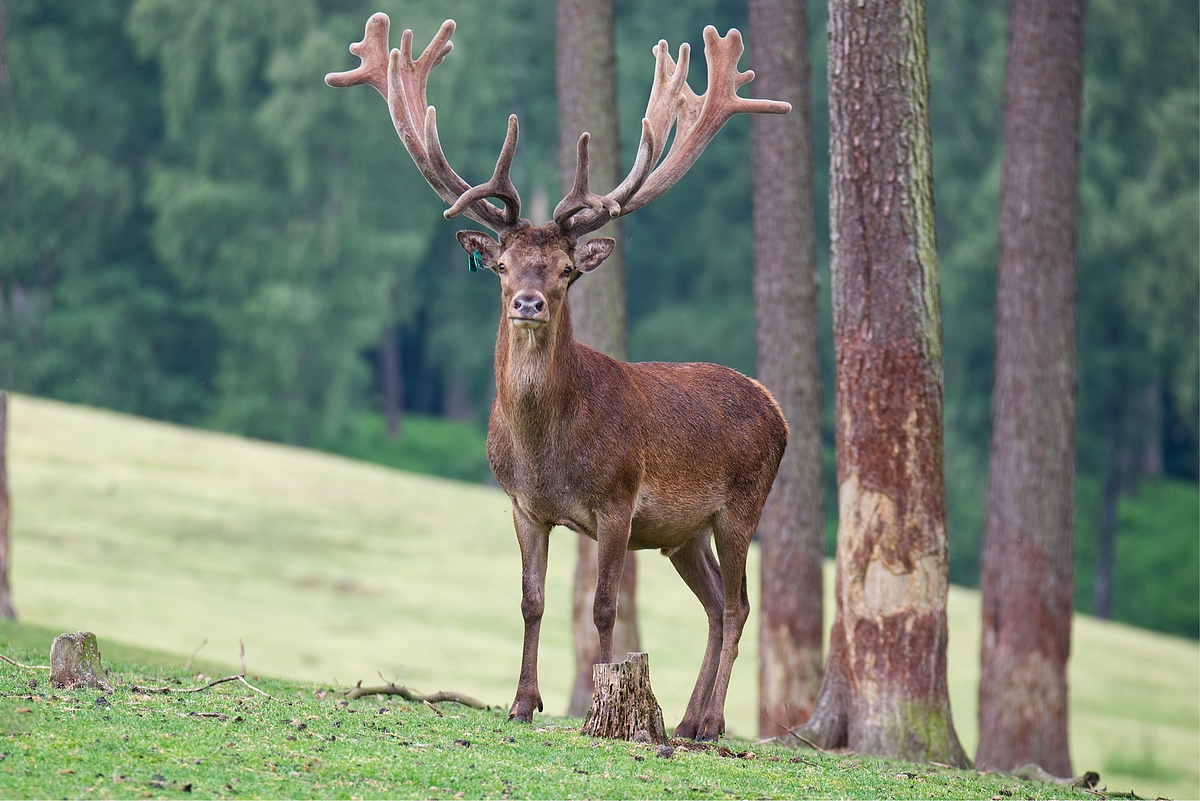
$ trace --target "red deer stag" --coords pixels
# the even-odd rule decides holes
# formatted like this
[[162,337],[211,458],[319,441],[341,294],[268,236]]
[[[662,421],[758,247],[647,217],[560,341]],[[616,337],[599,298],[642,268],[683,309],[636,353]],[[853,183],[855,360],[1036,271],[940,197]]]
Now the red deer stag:
[[[435,109],[426,102],[426,78],[451,50],[455,22],[447,20],[420,57],[412,60],[412,30],[404,30],[399,50],[388,50],[389,18],[380,12],[368,19],[364,39],[349,48],[363,63],[355,70],[327,75],[326,82],[335,88],[370,83],[385,97],[398,134],[422,175],[450,206],[444,217],[465,215],[494,231],[500,242],[478,231],[460,231],[457,239],[473,260],[500,276],[502,311],[495,352],[496,397],[489,424],[488,457],[498,483],[510,497],[523,566],[524,643],[520,678],[509,718],[526,721],[543,708],[537,681],[537,651],[543,608],[549,532],[558,524],[598,541],[598,577],[593,610],[602,662],[612,662],[612,634],[624,556],[628,549],[661,549],[705,608],[710,629],[699,677],[675,736],[714,740],[724,731],[724,705],[733,662],[749,609],[745,571],[747,551],[787,442],[788,427],[774,399],[759,383],[732,370],[711,364],[620,363],[574,340],[567,294],[572,282],[598,267],[614,248],[611,237],[578,241],[616,216],[636,210],[662,195],[686,172],[726,121],[737,113],[787,113],[788,103],[738,97],[736,91],[754,76],[736,69],[744,47],[737,29],[721,38],[710,25],[704,32],[708,72],[708,91],[699,97],[686,84],[690,48],[684,43],[675,62],[663,40],[654,49],[656,71],[635,163],[629,175],[606,196],[589,190],[588,133],[579,138],[575,187],[554,209],[553,220],[537,228],[520,216],[520,196],[508,177],[518,138],[517,116],[509,116],[506,140],[491,180],[471,187],[448,165],[437,135]],[[677,129],[671,151],[660,161],[672,125]],[[503,209],[484,199],[497,197]]]

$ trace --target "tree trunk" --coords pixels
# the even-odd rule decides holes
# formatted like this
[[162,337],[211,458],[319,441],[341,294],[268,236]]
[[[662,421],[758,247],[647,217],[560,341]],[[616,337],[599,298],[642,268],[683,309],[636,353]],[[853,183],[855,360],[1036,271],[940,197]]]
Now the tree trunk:
[[[565,195],[574,185],[578,138],[585,130],[592,134],[589,149],[591,187],[600,194],[611,190],[620,180],[620,154],[617,122],[613,0],[556,0],[556,37],[559,132],[558,158],[561,189]],[[615,238],[618,245],[600,269],[576,283],[571,291],[571,309],[576,339],[616,359],[628,359],[623,247],[619,219],[608,224],[597,233]],[[596,583],[596,544],[590,539],[580,536],[573,605],[576,666],[569,714],[577,716],[586,712],[593,690],[593,666],[599,658],[599,641],[591,615]],[[614,631],[614,654],[640,650],[636,619],[636,562],[631,553],[626,559],[618,603],[618,616]]]
[[979,689],[979,767],[1005,771],[1033,762],[1057,776],[1072,776],[1068,749],[1066,664],[1069,654],[1073,591],[1076,396],[1075,323],[1076,291],[1075,252],[1081,93],[1083,17],[1082,0],[1010,0],[1004,146],[996,307],[996,346],[991,449],[981,580],[983,604],[982,668]]
[[11,514],[7,475],[8,392],[0,392],[0,617],[14,619],[16,615],[11,601],[10,578],[10,561],[11,547],[10,530]]
[[839,508],[835,618],[824,679],[813,715],[800,733],[823,748],[846,747],[860,754],[968,766],[953,726],[946,681],[948,569],[942,439],[943,404],[941,343],[928,112],[929,86],[923,0],[883,3],[829,0],[830,192]]
[[761,620],[759,650],[759,736],[780,736],[804,723],[811,713],[822,675],[822,564],[824,553],[824,481],[821,428],[821,389],[816,322],[819,279],[816,268],[813,205],[813,164],[809,109],[809,66],[806,0],[749,0],[750,39],[758,95],[792,103],[790,115],[754,115],[751,120],[754,192],[755,294],[757,317],[758,376],[780,405],[790,427],[790,439],[757,530],[762,550]]
[[6,94],[10,91],[11,81],[10,74],[7,62],[6,47],[6,12],[4,0],[0,0],[0,91]]
[[1120,473],[1116,466],[1110,465],[1102,486],[1097,528],[1096,561],[1093,589],[1093,601],[1092,614],[1097,618],[1112,619],[1112,589],[1115,558],[1115,544],[1117,532],[1117,512],[1120,494]]
[[387,438],[393,440],[402,438],[403,381],[397,326],[391,325],[385,328],[382,335],[380,353],[384,413]]

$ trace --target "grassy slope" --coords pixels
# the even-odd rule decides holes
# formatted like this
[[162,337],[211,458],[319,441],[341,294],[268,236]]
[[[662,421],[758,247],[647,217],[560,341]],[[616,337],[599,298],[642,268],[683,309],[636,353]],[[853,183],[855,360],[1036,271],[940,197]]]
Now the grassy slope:
[[[628,743],[589,740],[578,733],[579,720],[557,719],[532,726],[507,722],[503,706],[482,712],[444,704],[441,712],[389,698],[367,697],[350,703],[316,685],[253,678],[269,699],[231,682],[195,694],[149,693],[143,687],[189,688],[201,686],[181,670],[147,666],[162,656],[122,649],[136,664],[111,664],[112,691],[54,691],[46,686],[45,671],[0,665],[0,796],[7,798],[259,797],[594,798],[844,797],[849,798],[1088,798],[1085,792],[987,774],[847,756],[821,755],[726,739],[721,750],[676,741],[674,752]],[[0,622],[0,639],[20,642],[49,632],[30,632],[25,625]],[[10,651],[29,664],[46,662],[46,646],[17,647]]]
[[[14,595],[23,620],[67,630],[89,629],[108,639],[188,655],[207,638],[202,655],[232,666],[244,638],[251,672],[312,681],[374,681],[377,671],[427,691],[454,688],[498,705],[509,702],[515,683],[520,651],[519,566],[506,497],[493,489],[397,472],[349,460],[18,396],[11,406],[10,470],[14,507]],[[1194,642],[1077,617],[1071,672],[1073,753],[1076,770],[1099,769],[1110,786],[1185,797],[1200,796],[1200,647]],[[648,552],[639,558],[643,639],[669,726],[682,714],[704,645],[703,614],[666,560]],[[573,548],[565,531],[554,536],[539,668],[548,713],[565,709],[571,665],[568,617]],[[960,737],[973,753],[979,630],[979,594],[954,588],[951,594],[950,685]],[[752,736],[756,718],[756,617],[751,617],[726,707],[731,732]],[[751,596],[756,598],[757,553],[751,555]]]

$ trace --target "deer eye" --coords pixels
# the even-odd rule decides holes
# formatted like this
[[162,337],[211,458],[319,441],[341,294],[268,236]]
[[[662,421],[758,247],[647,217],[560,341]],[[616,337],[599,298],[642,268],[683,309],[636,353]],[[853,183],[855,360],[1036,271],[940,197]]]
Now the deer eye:
[[573,265],[569,264],[563,269],[562,277],[566,278],[570,277],[574,270]]
[[502,274],[506,273],[506,266],[503,262],[496,264],[496,271],[498,274]]

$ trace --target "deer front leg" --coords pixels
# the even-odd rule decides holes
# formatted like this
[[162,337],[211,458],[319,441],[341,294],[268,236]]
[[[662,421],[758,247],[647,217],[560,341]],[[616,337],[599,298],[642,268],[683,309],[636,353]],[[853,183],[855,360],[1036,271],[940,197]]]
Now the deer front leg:
[[535,708],[541,713],[543,707],[537,681],[537,659],[540,625],[544,610],[544,592],[550,528],[538,524],[522,512],[514,499],[513,506],[514,523],[522,558],[522,599],[521,608],[524,621],[524,638],[520,676],[515,699],[510,710],[509,719],[530,722]]
[[597,516],[597,584],[593,602],[593,621],[599,636],[599,663],[613,663],[613,633],[617,615],[619,589],[629,542],[632,511],[630,507]]

